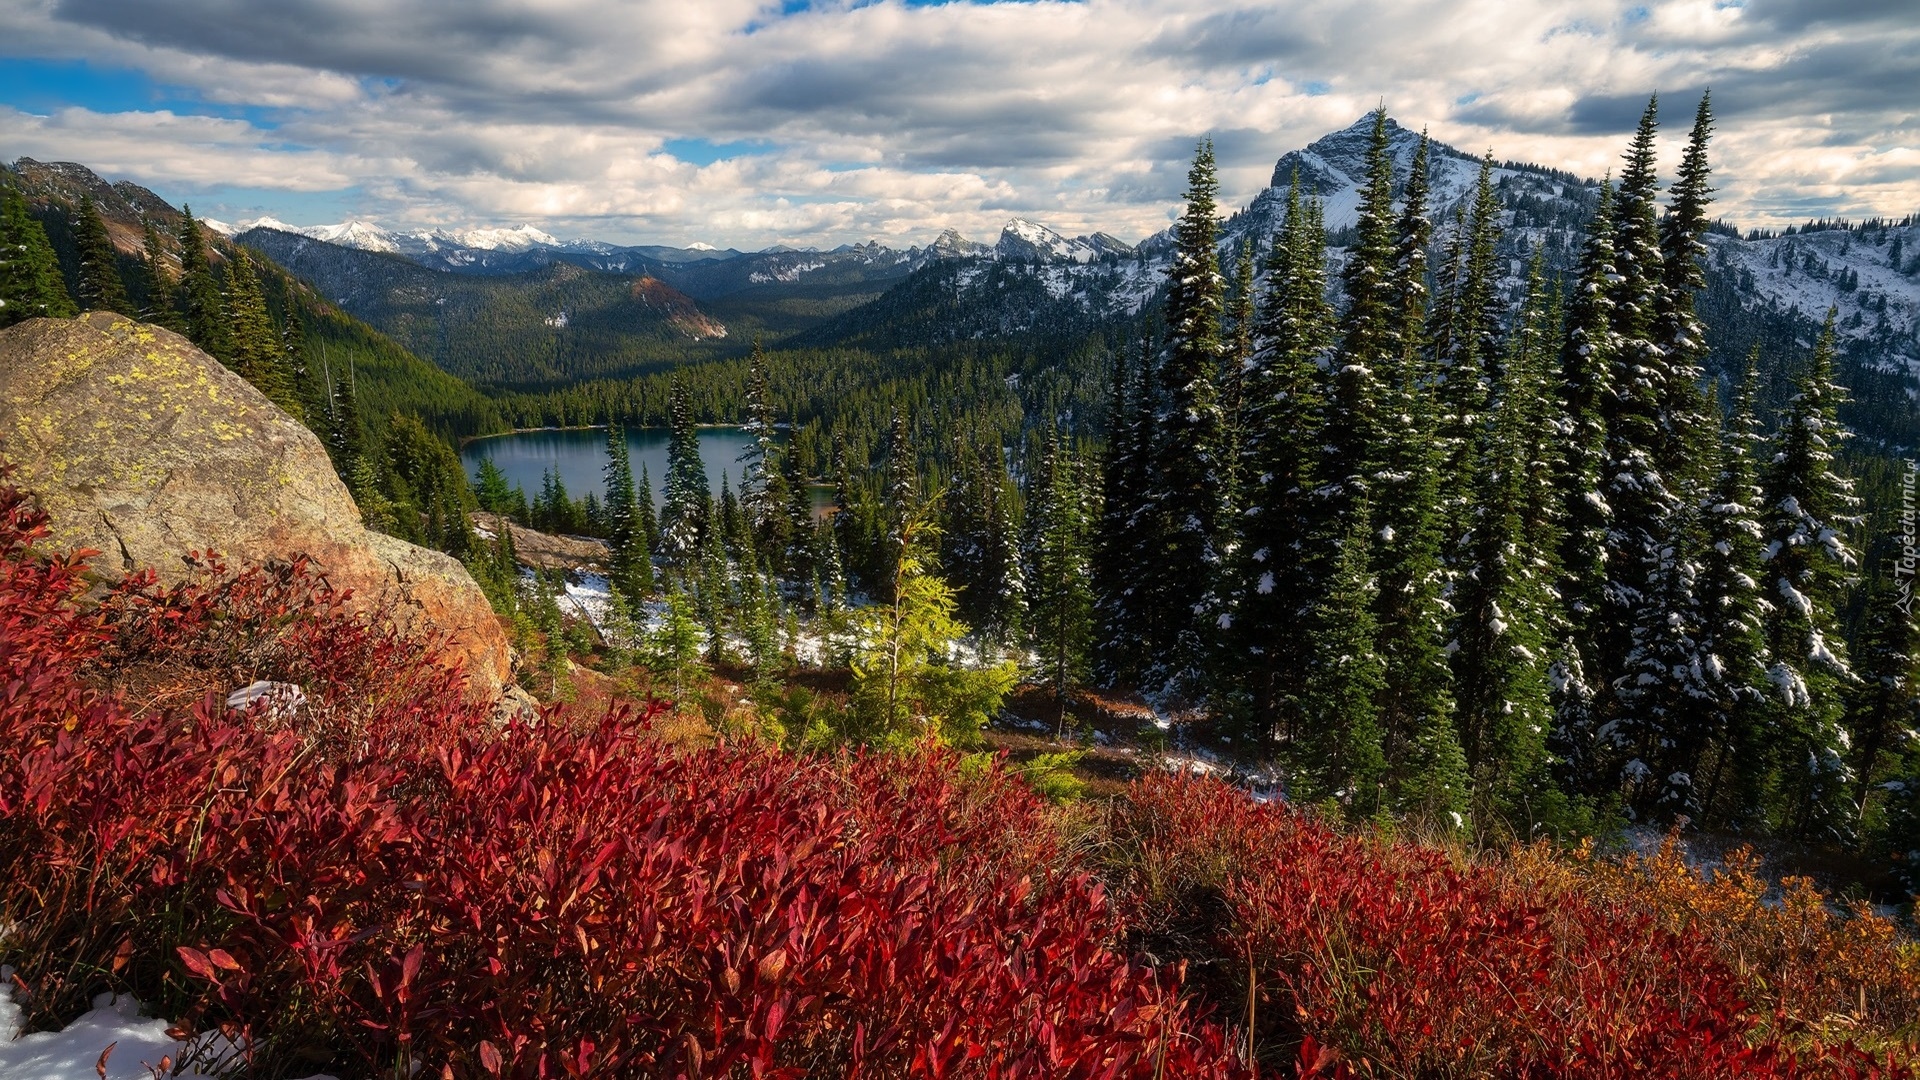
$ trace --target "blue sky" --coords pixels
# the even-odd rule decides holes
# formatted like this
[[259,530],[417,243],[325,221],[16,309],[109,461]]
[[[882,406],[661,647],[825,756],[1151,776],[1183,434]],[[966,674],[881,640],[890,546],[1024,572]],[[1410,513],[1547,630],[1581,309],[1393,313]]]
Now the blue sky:
[[1100,230],[1136,240],[1168,222],[1195,138],[1220,135],[1224,199],[1243,204],[1265,183],[1274,159],[1384,102],[1395,118],[1463,148],[1597,174],[1613,165],[1640,103],[1658,89],[1676,142],[1700,90],[1711,85],[1721,119],[1715,150],[1722,213],[1743,224],[1780,224],[1808,213],[1903,215],[1920,208],[1920,120],[1891,88],[1920,85],[1920,23],[1911,0],[1677,0],[1652,3],[1599,0],[1271,0],[1046,0],[994,4],[924,0],[578,0],[563,7],[517,0],[366,4],[358,0],[0,0],[0,158],[74,159],[231,222],[267,215],[304,225],[361,217],[392,226],[536,224],[550,232],[623,241],[748,246],[866,241],[924,243],[948,226],[988,239],[1015,213],[1072,233]]

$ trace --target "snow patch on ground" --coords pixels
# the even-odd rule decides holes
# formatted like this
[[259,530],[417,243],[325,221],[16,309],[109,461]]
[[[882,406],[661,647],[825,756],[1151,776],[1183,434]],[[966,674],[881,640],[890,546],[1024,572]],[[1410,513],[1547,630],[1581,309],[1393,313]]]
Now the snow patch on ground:
[[[139,1002],[128,995],[101,994],[95,997],[92,1009],[60,1031],[18,1034],[22,1011],[9,994],[0,993],[0,1029],[7,1037],[0,1041],[0,1080],[94,1080],[103,1075],[109,1080],[146,1080],[165,1058],[190,1063],[176,1075],[188,1078],[207,1078],[217,1075],[223,1060],[232,1061],[239,1052],[238,1046],[215,1031],[186,1042],[168,1037],[166,1021],[143,1016]],[[110,1046],[103,1073],[95,1068]],[[0,968],[0,978],[10,978],[11,968]],[[334,1080],[324,1074],[308,1080]],[[202,1073],[195,1066],[215,1071]]]

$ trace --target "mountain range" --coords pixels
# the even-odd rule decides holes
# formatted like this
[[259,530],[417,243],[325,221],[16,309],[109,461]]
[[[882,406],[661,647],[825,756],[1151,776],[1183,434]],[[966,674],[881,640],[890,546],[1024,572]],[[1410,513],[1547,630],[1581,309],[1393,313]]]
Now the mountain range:
[[[531,225],[398,231],[365,221],[298,227],[268,217],[239,228],[210,222],[310,282],[323,295],[448,371],[481,384],[514,388],[547,387],[583,378],[615,378],[679,361],[737,353],[756,340],[800,346],[914,347],[987,339],[1074,340],[1095,332],[1137,337],[1137,322],[1159,304],[1172,247],[1171,229],[1130,244],[1106,234],[1070,237],[1037,222],[1015,217],[989,245],[948,230],[923,246],[848,244],[830,249],[778,247],[757,251],[561,240]],[[1781,232],[1745,234],[1720,223],[1706,236],[1708,287],[1699,301],[1715,342],[1708,370],[1724,380],[1756,342],[1774,351],[1805,350],[1824,312],[1833,308],[1864,406],[1888,412],[1882,435],[1905,446],[1918,440],[1899,426],[1920,399],[1920,226],[1911,217],[1901,222],[1815,223]],[[1245,244],[1262,251],[1280,226],[1288,186],[1295,181],[1324,207],[1334,281],[1356,216],[1371,118],[1279,156],[1269,185],[1221,225],[1220,253],[1227,267]],[[1504,288],[1516,295],[1536,254],[1551,278],[1575,266],[1598,193],[1597,181],[1526,163],[1485,161],[1503,216]],[[136,251],[140,219],[172,228],[179,215],[153,192],[126,182],[111,185],[80,165],[20,160],[11,170],[30,186],[70,199],[86,193],[115,211],[107,216],[122,251]],[[1470,200],[1484,160],[1435,141],[1428,148],[1436,267]],[[1389,144],[1400,187],[1410,171],[1421,136],[1389,120]]]

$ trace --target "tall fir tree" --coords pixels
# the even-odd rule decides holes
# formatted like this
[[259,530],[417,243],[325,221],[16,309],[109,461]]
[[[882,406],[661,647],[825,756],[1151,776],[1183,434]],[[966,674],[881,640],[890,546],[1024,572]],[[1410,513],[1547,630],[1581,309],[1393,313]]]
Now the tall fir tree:
[[1050,431],[1029,512],[1025,580],[1029,602],[1028,642],[1038,660],[1043,681],[1055,694],[1057,728],[1064,728],[1069,696],[1086,675],[1086,660],[1092,632],[1093,598],[1091,588],[1092,511],[1082,464],[1060,431]]
[[1852,737],[1855,807],[1864,815],[1873,796],[1897,780],[1898,764],[1920,748],[1914,721],[1920,710],[1920,624],[1913,615],[1913,573],[1901,571],[1901,560],[1910,557],[1897,549],[1889,560],[1893,565],[1868,588],[1864,606],[1864,623],[1853,658],[1859,681],[1848,699],[1847,725]]
[[223,297],[231,346],[231,364],[237,372],[277,406],[296,419],[303,419],[303,412],[286,359],[280,336],[275,327],[251,257],[245,247],[236,247],[225,267],[226,288]]
[[70,317],[76,313],[43,226],[30,213],[24,195],[16,188],[0,185],[0,327],[37,317]]
[[1441,554],[1444,532],[1440,499],[1440,456],[1435,440],[1432,380],[1424,362],[1423,331],[1427,310],[1427,254],[1432,228],[1427,215],[1429,146],[1423,134],[1413,157],[1397,228],[1393,278],[1400,323],[1393,362],[1382,371],[1383,466],[1375,481],[1378,501],[1374,525],[1375,621],[1383,673],[1378,721],[1390,770],[1389,805],[1397,811],[1414,813],[1428,821],[1449,822],[1466,809],[1466,769],[1454,725],[1450,667],[1446,651],[1448,619]]
[[639,500],[631,467],[631,455],[625,431],[618,423],[610,423],[607,436],[607,459],[604,466],[605,516],[612,564],[610,578],[615,591],[634,603],[650,594],[654,586],[650,552],[645,529],[639,517]]
[[1708,151],[1713,125],[1709,94],[1703,93],[1670,196],[1669,208],[1660,225],[1661,281],[1655,309],[1653,337],[1663,351],[1666,370],[1661,402],[1661,442],[1655,454],[1670,482],[1683,491],[1701,478],[1701,463],[1711,461],[1711,447],[1716,427],[1700,385],[1708,349],[1704,324],[1696,312],[1695,297],[1706,286],[1703,261],[1708,252],[1702,239],[1710,223],[1706,212],[1712,197]]
[[1704,536],[1699,585],[1701,649],[1714,690],[1716,721],[1698,746],[1689,747],[1678,766],[1695,779],[1702,826],[1744,828],[1764,818],[1759,794],[1764,779],[1758,765],[1766,760],[1765,704],[1770,695],[1763,623],[1772,603],[1761,593],[1761,499],[1757,470],[1763,435],[1757,413],[1759,350],[1757,344],[1750,354],[1719,447],[1717,476],[1702,506]]
[[1498,289],[1502,268],[1498,256],[1502,209],[1492,179],[1493,165],[1490,156],[1482,160],[1469,213],[1457,219],[1428,330],[1436,411],[1435,430],[1441,475],[1440,493],[1449,516],[1458,515],[1472,480],[1479,436],[1497,379],[1503,305]]
[[1477,436],[1471,517],[1458,559],[1457,622],[1453,656],[1461,738],[1477,813],[1496,815],[1523,837],[1547,823],[1547,738],[1552,725],[1549,668],[1555,601],[1551,536],[1542,537],[1541,504],[1548,496],[1538,491],[1534,458],[1540,427],[1550,410],[1546,378],[1551,318],[1536,258],[1525,304],[1516,320],[1493,397],[1492,411]]
[[1224,680],[1239,686],[1239,707],[1247,718],[1242,734],[1256,746],[1267,746],[1294,728],[1307,665],[1307,643],[1297,632],[1315,596],[1309,537],[1316,535],[1313,514],[1321,450],[1322,395],[1320,366],[1327,360],[1333,337],[1333,311],[1326,298],[1325,237],[1317,205],[1303,202],[1297,172],[1290,183],[1282,226],[1266,261],[1266,287],[1258,306],[1252,356],[1244,379],[1246,407],[1240,454],[1244,510],[1239,519],[1240,539],[1234,553],[1233,653]]
[[149,219],[143,227],[143,252],[138,280],[141,303],[139,316],[142,320],[184,335],[186,328],[176,308],[175,281],[162,233]]
[[669,417],[668,474],[665,480],[665,494],[659,517],[659,551],[671,562],[686,564],[697,560],[709,522],[711,502],[706,471],[700,455],[698,432],[694,421],[690,396],[684,383],[676,377],[669,386]]
[[1625,157],[1613,214],[1614,275],[1610,298],[1614,360],[1607,414],[1608,460],[1602,471],[1607,480],[1605,500],[1612,512],[1606,556],[1609,578],[1604,593],[1610,610],[1600,624],[1604,671],[1617,675],[1631,646],[1628,637],[1670,529],[1668,519],[1682,502],[1662,469],[1664,403],[1668,398],[1666,352],[1654,338],[1664,271],[1659,244],[1656,159],[1657,98],[1649,102]]
[[181,275],[176,288],[176,303],[188,338],[197,346],[223,363],[231,365],[235,361],[234,343],[228,316],[212,266],[206,236],[189,208],[183,207],[183,217],[178,236],[181,253]]
[[757,537],[767,542],[767,551],[782,553],[786,510],[780,462],[779,434],[764,353],[756,338],[749,356],[744,409],[746,442],[737,460],[742,466],[739,496],[744,511]]
[[1847,434],[1838,421],[1838,407],[1846,394],[1835,378],[1835,312],[1830,310],[1824,329],[1781,417],[1773,459],[1765,479],[1763,590],[1772,604],[1766,634],[1777,697],[1772,742],[1782,803],[1779,821],[1790,833],[1805,838],[1848,840],[1854,835],[1853,784],[1845,753],[1843,688],[1854,682],[1834,614],[1840,593],[1859,561],[1846,539],[1847,529],[1857,522],[1858,504],[1851,481],[1841,473],[1837,449]]
[[1301,695],[1300,726],[1289,746],[1288,798],[1303,802],[1334,800],[1355,818],[1369,817],[1381,809],[1387,767],[1378,720],[1378,703],[1384,683],[1383,663],[1375,647],[1374,594],[1364,495],[1345,535],[1336,544],[1327,569],[1327,581],[1307,624],[1310,655]]
[[1217,260],[1217,183],[1211,142],[1202,142],[1189,171],[1185,213],[1175,227],[1175,252],[1169,270],[1165,314],[1167,334],[1159,378],[1165,401],[1158,418],[1150,496],[1157,517],[1153,615],[1147,626],[1149,667],[1156,679],[1182,691],[1199,692],[1214,627],[1207,623],[1206,598],[1221,555],[1225,426],[1216,384],[1223,347],[1221,330],[1225,284]]
[[1368,497],[1374,475],[1383,468],[1386,419],[1382,411],[1383,375],[1399,362],[1403,322],[1395,278],[1396,221],[1392,203],[1394,181],[1385,108],[1375,112],[1358,212],[1357,239],[1343,273],[1347,305],[1339,320],[1339,342],[1332,359],[1326,402],[1320,496],[1328,502],[1329,540],[1345,535],[1358,521],[1359,509],[1372,505]]
[[1141,535],[1151,519],[1147,499],[1150,472],[1152,396],[1149,364],[1130,365],[1123,350],[1114,351],[1106,426],[1107,436],[1101,470],[1101,512],[1095,536],[1094,588],[1095,600],[1095,678],[1110,685],[1139,679],[1149,613],[1144,586],[1145,553]]
[[135,314],[119,271],[117,255],[105,221],[91,197],[85,195],[73,212],[72,226],[79,271],[78,302],[85,310],[104,310],[130,316]]
[[1592,646],[1598,624],[1611,610],[1605,599],[1611,509],[1606,500],[1604,473],[1608,458],[1608,431],[1615,343],[1611,318],[1613,265],[1611,182],[1603,182],[1587,232],[1578,278],[1567,306],[1559,365],[1557,412],[1550,433],[1563,444],[1557,483],[1562,534],[1559,553],[1560,577],[1558,587],[1566,628],[1556,646],[1552,676],[1556,714],[1554,745],[1565,783],[1590,795],[1600,770],[1594,756],[1601,668]]

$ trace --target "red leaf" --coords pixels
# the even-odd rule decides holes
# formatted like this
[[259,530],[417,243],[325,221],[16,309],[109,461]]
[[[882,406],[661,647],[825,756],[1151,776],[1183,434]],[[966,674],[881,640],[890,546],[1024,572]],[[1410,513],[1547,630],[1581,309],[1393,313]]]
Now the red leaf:
[[500,1052],[490,1041],[482,1040],[478,1048],[481,1063],[491,1075],[500,1075],[504,1063]]
[[213,964],[207,955],[192,947],[180,946],[175,949],[178,957],[193,974],[211,981],[217,981],[217,974]]
[[96,1071],[101,1080],[105,1080],[108,1060],[117,1045],[117,1041],[109,1043],[99,1056],[96,1062]]

